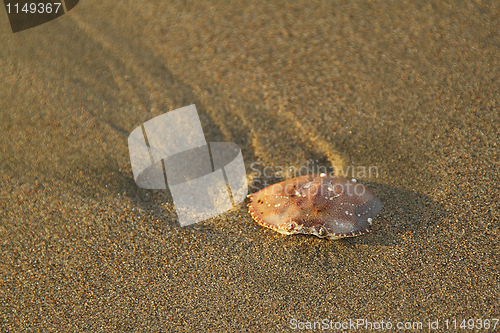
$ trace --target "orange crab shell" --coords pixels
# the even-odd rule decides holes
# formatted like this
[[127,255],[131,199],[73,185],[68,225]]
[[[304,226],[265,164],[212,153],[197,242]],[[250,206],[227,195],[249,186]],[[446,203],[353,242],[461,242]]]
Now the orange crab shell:
[[382,208],[382,203],[369,189],[354,179],[350,180],[342,177],[328,177],[323,174],[319,176],[315,175],[301,176],[274,184],[248,196],[250,200],[248,207],[251,215],[257,223],[283,234],[309,234],[333,240],[348,237],[358,236],[370,232],[373,218]]

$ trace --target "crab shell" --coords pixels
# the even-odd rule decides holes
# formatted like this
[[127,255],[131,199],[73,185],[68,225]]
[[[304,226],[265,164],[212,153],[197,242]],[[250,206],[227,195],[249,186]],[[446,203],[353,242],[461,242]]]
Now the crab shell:
[[248,207],[251,215],[257,223],[283,234],[309,234],[332,240],[341,238],[358,236],[370,232],[373,218],[382,208],[382,203],[369,189],[354,179],[350,180],[342,177],[328,177],[322,174],[301,176],[272,185],[248,196],[250,200]]

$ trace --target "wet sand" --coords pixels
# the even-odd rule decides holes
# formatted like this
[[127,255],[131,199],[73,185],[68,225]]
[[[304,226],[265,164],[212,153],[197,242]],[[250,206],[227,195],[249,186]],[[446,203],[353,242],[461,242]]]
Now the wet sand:
[[[232,3],[137,1],[84,1],[58,20],[13,35],[9,30],[4,13],[0,17],[0,240],[0,325],[3,331],[206,331],[275,332],[326,320],[334,332],[336,324],[362,319],[373,323],[422,323],[422,331],[429,331],[428,322],[437,320],[441,331],[446,321],[499,318],[500,114],[500,72],[499,3],[491,1],[454,4],[439,1],[423,5],[406,2],[236,2]],[[218,217],[187,227],[180,227],[169,192],[139,189],[133,179],[127,147],[127,135],[141,123],[165,112],[196,103],[207,142],[236,142],[242,149],[251,193],[292,174],[273,173],[285,167],[324,166],[350,172],[379,196],[385,207],[374,220],[373,234],[335,241],[303,236],[285,236],[259,226],[251,218],[244,203]],[[376,167],[379,174],[359,175],[360,167]]]

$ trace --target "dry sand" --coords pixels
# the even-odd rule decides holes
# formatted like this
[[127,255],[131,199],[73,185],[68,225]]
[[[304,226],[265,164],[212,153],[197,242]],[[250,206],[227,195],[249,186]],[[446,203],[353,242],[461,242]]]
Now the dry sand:
[[[422,332],[428,331],[428,321],[438,321],[442,331],[446,321],[499,318],[500,114],[500,6],[498,1],[433,1],[431,5],[410,1],[287,1],[283,2],[105,1],[83,1],[62,18],[14,35],[8,30],[7,15],[0,10],[0,281],[0,325],[2,331],[218,331],[269,332],[287,330],[295,323],[327,319],[333,323],[359,319],[375,322],[422,322]],[[332,241],[306,236],[284,236],[261,227],[252,220],[244,204],[216,218],[187,227],[179,227],[170,194],[137,188],[133,180],[127,146],[128,134],[147,119],[190,104],[196,104],[208,142],[235,142],[241,147],[252,192],[280,179],[257,174],[266,167],[303,166],[308,162],[323,166],[377,166],[379,177],[357,177],[380,196],[385,207],[374,220],[374,233],[356,238]]]

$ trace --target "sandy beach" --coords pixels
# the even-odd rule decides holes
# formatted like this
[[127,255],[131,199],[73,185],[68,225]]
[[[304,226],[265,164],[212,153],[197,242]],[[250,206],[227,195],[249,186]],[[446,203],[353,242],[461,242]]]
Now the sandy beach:
[[[16,33],[11,32],[6,12],[0,12],[0,332],[40,332],[167,332],[398,331],[402,326],[413,332],[464,331],[463,327],[492,332],[500,328],[500,267],[499,262],[500,178],[500,4],[494,1],[434,2],[426,4],[409,1],[201,1],[82,1],[64,16],[34,28]],[[359,179],[381,199],[385,208],[374,218],[372,234],[332,241],[310,236],[285,236],[257,225],[248,212],[247,200],[222,215],[185,227],[180,227],[170,191],[140,189],[134,181],[127,142],[130,131],[156,116],[195,103],[207,142],[234,142],[241,148],[251,193],[292,176],[295,169],[314,173],[322,168]]]

